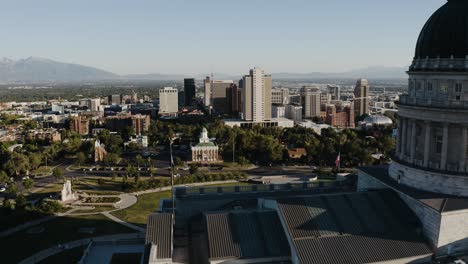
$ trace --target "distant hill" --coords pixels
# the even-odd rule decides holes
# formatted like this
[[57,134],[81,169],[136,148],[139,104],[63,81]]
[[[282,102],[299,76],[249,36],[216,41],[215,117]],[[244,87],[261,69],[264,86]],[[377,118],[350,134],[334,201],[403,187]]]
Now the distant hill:
[[[182,74],[158,74],[160,73],[145,74],[118,75],[107,71],[91,67],[75,64],[59,62],[48,59],[35,57],[30,57],[25,59],[13,60],[6,58],[0,59],[0,83],[42,83],[65,82],[100,81],[134,80],[137,81],[156,81],[181,80],[190,77]],[[406,73],[407,67],[388,67],[376,66],[339,73],[323,73],[319,72],[305,73],[271,73],[274,79],[304,79],[347,79],[351,78],[386,79],[402,79],[407,78]],[[213,76],[217,80],[239,80],[242,76],[217,73]],[[203,79],[211,74],[199,74],[193,77],[199,80]]]
[[17,60],[17,61],[6,58],[0,59],[0,82],[5,83],[15,83],[19,82],[24,83],[60,82],[69,82],[103,80],[113,79],[118,78],[118,75],[106,71],[91,67],[84,66],[76,64],[58,62],[49,59],[33,57],[29,57],[29,58]]
[[304,73],[272,73],[272,76],[276,79],[320,79],[324,78],[328,79],[330,78],[341,79],[356,78],[379,79],[403,79],[407,78],[406,70],[409,68],[405,67],[394,67],[374,66],[361,69],[358,69],[345,72],[337,73],[324,73],[320,72]]

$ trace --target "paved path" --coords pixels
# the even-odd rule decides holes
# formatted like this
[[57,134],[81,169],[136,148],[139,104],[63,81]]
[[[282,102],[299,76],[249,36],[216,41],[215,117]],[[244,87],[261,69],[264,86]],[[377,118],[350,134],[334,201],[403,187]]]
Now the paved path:
[[140,232],[145,232],[146,230],[146,229],[141,227],[127,222],[110,214],[110,212],[103,212],[100,214],[102,214],[107,217],[111,220],[116,222],[117,223],[121,224],[127,227],[137,231]]
[[131,239],[144,238],[145,234],[143,233],[130,233],[126,234],[121,234],[102,236],[93,237],[79,240],[72,241],[64,244],[57,245],[53,247],[48,248],[38,252],[32,256],[29,257],[18,263],[23,264],[37,263],[51,256],[62,252],[63,251],[86,245],[90,243],[91,241],[95,242],[106,241],[113,241]]

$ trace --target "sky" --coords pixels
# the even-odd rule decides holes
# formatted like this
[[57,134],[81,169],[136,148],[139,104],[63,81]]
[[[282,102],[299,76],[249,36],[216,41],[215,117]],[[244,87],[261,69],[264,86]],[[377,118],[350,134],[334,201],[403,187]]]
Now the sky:
[[230,0],[79,0],[75,1],[53,0],[0,0],[0,56],[15,59],[37,56],[64,62],[76,63],[95,67],[121,74],[163,73],[168,74],[198,74],[212,72],[231,74],[243,74],[256,65],[270,73],[285,72],[303,73],[312,72],[338,72],[373,66],[405,66],[411,63],[418,34],[426,21],[437,8],[444,4],[446,0]]

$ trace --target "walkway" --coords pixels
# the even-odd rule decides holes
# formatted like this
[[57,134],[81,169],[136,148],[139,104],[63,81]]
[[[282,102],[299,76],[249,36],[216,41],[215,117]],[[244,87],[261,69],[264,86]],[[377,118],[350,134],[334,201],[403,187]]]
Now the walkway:
[[133,224],[127,222],[110,214],[110,212],[103,212],[100,214],[102,214],[107,217],[111,220],[123,225],[127,227],[137,231],[140,232],[145,232],[146,230],[146,229]]
[[63,251],[86,245],[93,241],[93,242],[110,241],[144,238],[145,234],[143,233],[128,233],[126,234],[120,234],[104,236],[93,237],[79,240],[72,241],[67,243],[55,246],[41,251],[19,262],[21,264],[30,264],[37,263],[51,256],[62,252]]

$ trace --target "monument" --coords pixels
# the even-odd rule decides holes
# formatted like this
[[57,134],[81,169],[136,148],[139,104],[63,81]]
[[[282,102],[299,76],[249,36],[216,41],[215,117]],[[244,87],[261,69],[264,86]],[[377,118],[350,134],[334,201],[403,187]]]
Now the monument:
[[63,188],[61,192],[61,200],[62,202],[66,202],[76,200],[76,197],[72,190],[71,183],[71,181],[67,179],[63,186]]

